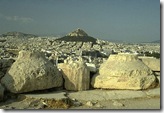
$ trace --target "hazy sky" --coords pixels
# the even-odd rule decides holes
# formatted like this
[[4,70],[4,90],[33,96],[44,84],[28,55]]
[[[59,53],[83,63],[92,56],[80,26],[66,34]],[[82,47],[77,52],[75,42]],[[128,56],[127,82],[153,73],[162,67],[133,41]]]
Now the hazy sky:
[[82,29],[91,36],[97,38],[108,40],[120,40],[130,42],[141,42],[159,40],[160,38],[160,0],[0,0],[0,34],[12,31],[16,31],[40,35],[47,34],[61,35],[66,34],[78,28]]

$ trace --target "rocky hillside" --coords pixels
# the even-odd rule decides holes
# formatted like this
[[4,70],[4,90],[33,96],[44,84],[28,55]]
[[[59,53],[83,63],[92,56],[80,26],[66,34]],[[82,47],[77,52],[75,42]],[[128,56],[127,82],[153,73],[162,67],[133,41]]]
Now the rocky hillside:
[[160,43],[160,40],[155,40],[157,41],[153,41],[150,43]]
[[9,37],[12,36],[10,37],[21,38],[27,38],[38,37],[38,36],[31,34],[27,34],[20,32],[8,32],[3,34],[0,36],[5,37]]
[[93,38],[94,37],[88,36],[88,34],[86,32],[81,29],[78,28],[78,29],[72,32],[65,36],[58,39],[56,40],[69,41],[82,42],[89,42],[96,43],[97,39]]

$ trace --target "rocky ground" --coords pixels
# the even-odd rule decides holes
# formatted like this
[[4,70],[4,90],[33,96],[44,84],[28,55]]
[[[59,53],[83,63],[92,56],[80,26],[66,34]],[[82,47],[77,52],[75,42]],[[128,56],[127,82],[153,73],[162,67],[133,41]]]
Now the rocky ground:
[[[67,109],[71,109],[73,110],[78,109],[78,110],[82,109],[80,110],[91,109],[97,109],[101,110],[106,109],[110,110],[115,109],[129,109],[133,110],[144,109],[144,110],[149,109],[153,109],[160,110],[161,108],[160,102],[160,98],[159,97],[156,97],[152,98],[148,98],[132,99],[115,100],[113,100],[99,101],[97,105],[96,106],[91,104],[91,106],[88,102],[88,105],[84,105],[86,104],[79,106],[73,106]],[[5,110],[10,109],[40,109],[40,106],[33,104],[34,100],[10,100],[4,103],[4,104],[0,106],[1,109],[7,109]],[[37,102],[36,99],[35,102]],[[52,109],[51,107],[50,109]]]
[[72,92],[64,90],[60,91],[56,91],[45,93],[33,93],[19,94],[16,99],[14,97],[4,102],[0,102],[0,108],[3,109],[31,109],[56,109],[65,110],[69,109],[73,110],[77,109],[79,110],[94,109],[98,109],[102,110],[104,109],[108,110],[117,109],[127,109],[136,110],[143,109],[141,110],[151,109],[160,110],[161,108],[160,92],[160,88],[154,88],[156,89],[152,89],[143,91],[123,90],[103,90],[97,89],[85,91],[82,91]]
[[78,107],[71,107],[70,109],[103,109],[101,110],[106,109],[110,110],[115,109],[115,110],[126,109],[136,110],[143,109],[143,110],[150,109],[158,109],[159,111],[160,107],[160,98],[156,97],[157,98],[149,98],[133,99],[128,99],[124,100],[126,99],[120,100],[112,100],[102,101],[98,102],[103,106],[101,108],[98,106],[99,107],[95,106],[88,106],[86,105]]

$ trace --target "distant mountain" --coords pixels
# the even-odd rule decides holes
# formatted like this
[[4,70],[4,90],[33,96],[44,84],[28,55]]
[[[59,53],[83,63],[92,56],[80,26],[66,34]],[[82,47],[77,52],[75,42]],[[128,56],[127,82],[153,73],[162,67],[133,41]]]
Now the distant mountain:
[[83,42],[91,42],[96,43],[97,39],[93,38],[94,37],[88,36],[88,34],[86,32],[81,29],[78,28],[78,29],[70,33],[63,37],[57,39],[57,40],[68,41]]
[[160,40],[155,40],[157,41],[153,41],[150,43],[160,43]]
[[156,41],[146,42],[139,42],[142,43],[160,43],[160,40],[154,40]]
[[7,32],[7,33],[0,35],[3,37],[11,36],[17,38],[26,38],[39,37],[37,36],[32,34],[28,34],[20,32]]

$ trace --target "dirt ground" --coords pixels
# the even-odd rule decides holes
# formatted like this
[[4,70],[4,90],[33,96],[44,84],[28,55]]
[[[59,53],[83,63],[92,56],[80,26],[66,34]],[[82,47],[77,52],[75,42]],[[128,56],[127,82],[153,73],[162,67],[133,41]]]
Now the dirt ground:
[[[95,101],[89,102],[91,101],[85,102],[87,101],[80,101],[80,105],[76,105],[76,106],[73,105],[68,107],[63,103],[58,104],[64,107],[58,108],[56,108],[57,109],[68,109],[75,110],[80,109],[78,110],[91,109],[100,109],[100,110],[104,109],[108,110],[119,109],[129,109],[133,110],[142,109],[157,109],[157,110],[161,109],[161,106],[160,97],[155,97],[151,98],[143,98],[133,99],[115,100],[97,101],[93,102]],[[18,109],[55,109],[55,108],[55,107],[47,108],[45,106],[42,102],[42,105],[40,100],[32,99],[11,99],[0,103],[0,109],[13,109],[11,110]],[[56,106],[56,104],[53,105]]]
[[119,100],[113,100],[115,101],[111,100],[101,101],[98,103],[102,106],[101,107],[91,106],[90,107],[85,105],[83,106],[69,108],[72,109],[159,109],[161,108],[160,105],[161,107],[160,102],[160,98],[143,98],[141,99],[135,99]]

